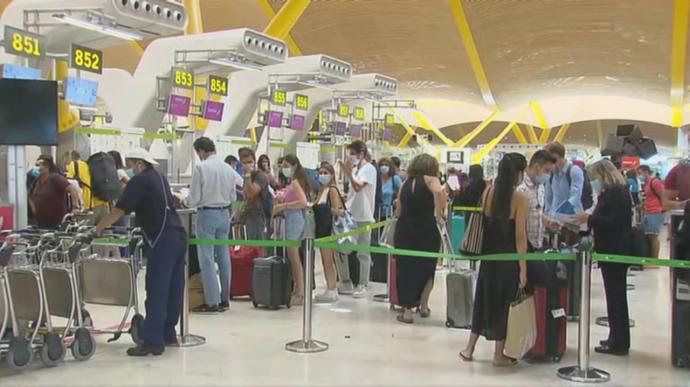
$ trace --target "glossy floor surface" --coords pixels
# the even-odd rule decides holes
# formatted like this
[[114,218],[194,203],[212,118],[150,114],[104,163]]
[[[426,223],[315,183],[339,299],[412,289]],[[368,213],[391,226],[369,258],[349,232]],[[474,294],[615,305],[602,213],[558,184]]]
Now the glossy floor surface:
[[[91,360],[81,363],[74,361],[69,353],[64,363],[48,370],[39,364],[21,373],[14,373],[4,364],[0,365],[0,386],[165,386],[253,385],[280,386],[284,385],[379,386],[403,385],[410,386],[547,386],[576,385],[557,378],[556,372],[559,367],[576,363],[577,323],[568,323],[568,349],[560,364],[520,364],[508,369],[495,369],[491,364],[492,344],[480,340],[473,364],[460,362],[457,353],[467,340],[468,331],[445,329],[445,271],[439,270],[431,302],[432,314],[429,319],[417,318],[413,326],[398,323],[387,304],[343,297],[334,305],[314,307],[314,337],[330,344],[328,352],[313,354],[297,354],[285,351],[285,343],[301,336],[301,308],[273,311],[254,309],[249,301],[234,301],[229,311],[216,315],[191,315],[191,332],[207,337],[207,343],[200,347],[167,350],[161,357],[129,358],[123,353],[131,343],[127,335],[114,343],[106,343],[107,336],[99,336],[97,353]],[[610,357],[592,353],[591,364],[612,373],[611,386],[690,386],[690,371],[672,368],[669,357],[670,347],[668,269],[648,269],[628,278],[637,287],[629,293],[631,316],[637,323],[632,330],[632,348],[629,357]],[[600,273],[594,270],[592,316],[604,316],[605,308]],[[98,326],[117,324],[121,316],[118,308],[91,307]],[[592,325],[592,343],[606,337],[606,328]],[[322,287],[321,270],[317,265],[317,284]],[[383,284],[374,284],[374,292],[385,290]]]

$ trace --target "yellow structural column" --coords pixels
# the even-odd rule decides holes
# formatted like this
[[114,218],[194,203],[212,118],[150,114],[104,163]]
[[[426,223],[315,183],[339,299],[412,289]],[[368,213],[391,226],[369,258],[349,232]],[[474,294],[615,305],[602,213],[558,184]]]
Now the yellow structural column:
[[[200,0],[184,0],[184,5],[188,15],[188,23],[185,29],[185,34],[189,35],[194,34],[203,33],[203,24]],[[208,95],[207,87],[195,87],[193,91],[194,93],[194,101],[200,101]],[[194,117],[195,124],[194,128],[198,131],[203,131],[208,127],[209,121],[200,117]],[[208,96],[212,100],[217,101],[221,98],[215,95]],[[202,81],[207,78],[205,76]]]
[[[302,56],[303,54],[301,50],[290,34],[285,37],[285,42],[289,49],[290,54],[293,56]],[[275,18],[276,13],[271,5],[268,0],[257,0],[259,5],[267,16],[271,19]]]
[[526,138],[519,125],[517,123],[512,127],[512,131],[515,136],[517,140],[520,144],[528,144],[528,142]]
[[[63,99],[58,99],[58,129],[59,133],[65,132],[78,126],[80,122],[78,115],[71,111],[69,102]],[[68,62],[60,60],[56,60],[55,73],[55,80],[64,80],[68,75],[69,69]]]
[[412,115],[418,122],[421,126],[423,128],[430,131],[438,137],[442,141],[448,146],[454,146],[454,142],[444,135],[440,130],[430,123],[430,122],[427,118],[422,112],[418,111],[413,111]]
[[533,126],[529,124],[526,124],[526,127],[530,142],[530,143],[534,144],[538,144],[539,143],[539,139],[537,136]]
[[673,29],[672,55],[671,62],[671,83],[670,102],[672,110],[672,126],[679,127],[683,125],[683,109],[685,81],[685,67],[687,43],[688,25],[688,20],[690,9],[690,0],[675,0],[674,10]]
[[455,147],[461,148],[466,146],[478,135],[484,130],[486,129],[491,122],[493,122],[496,117],[500,112],[498,109],[494,111],[486,118],[474,129],[471,132],[464,136],[454,144],[454,148]]
[[288,35],[301,16],[309,5],[312,0],[288,0],[275,15],[263,32],[268,35],[284,40]]
[[566,123],[561,126],[559,130],[554,139],[554,142],[562,142],[569,129],[571,124],[570,123]]

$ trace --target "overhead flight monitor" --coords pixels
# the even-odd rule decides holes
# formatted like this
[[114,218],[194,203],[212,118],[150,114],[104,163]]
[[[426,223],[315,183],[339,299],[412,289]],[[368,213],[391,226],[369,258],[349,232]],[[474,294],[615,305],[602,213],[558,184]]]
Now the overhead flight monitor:
[[0,144],[7,145],[57,145],[58,141],[57,124],[57,105],[58,101],[57,82],[53,81],[35,80],[3,79],[0,82]]
[[202,106],[202,118],[213,121],[222,121],[223,112],[224,104],[220,102],[210,101],[203,101]]
[[266,121],[268,126],[274,128],[278,128],[282,127],[283,113],[284,112],[270,110],[266,112],[267,116],[267,120]]
[[297,130],[304,130],[305,122],[305,117],[302,115],[293,114],[290,119],[290,129]]
[[16,79],[37,80],[42,79],[42,74],[41,70],[33,68],[10,64],[3,64],[2,77],[8,79]]
[[191,100],[189,97],[173,94],[171,94],[169,98],[168,109],[168,113],[175,116],[185,117],[189,115]]

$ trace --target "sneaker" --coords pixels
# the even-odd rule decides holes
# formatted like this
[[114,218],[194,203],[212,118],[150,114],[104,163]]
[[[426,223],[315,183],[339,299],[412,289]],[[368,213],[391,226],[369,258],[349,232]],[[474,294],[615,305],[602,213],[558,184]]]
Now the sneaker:
[[192,309],[192,313],[214,313],[223,312],[225,309],[222,308],[217,305],[211,306],[209,306],[205,304],[202,305]]
[[229,301],[224,301],[219,304],[219,308],[221,309],[221,312],[223,312],[229,309],[230,306]]
[[367,287],[362,285],[358,285],[356,289],[354,291],[352,295],[353,298],[363,298],[367,297],[368,293]]
[[316,295],[314,301],[316,303],[322,303],[324,304],[333,303],[337,302],[338,298],[338,292],[334,289],[332,290],[327,290],[325,291],[321,294]]
[[352,283],[353,282],[348,281],[346,282],[342,282],[338,288],[338,293],[344,295],[352,295],[354,291],[354,287]]
[[135,357],[142,357],[150,355],[159,356],[163,354],[165,350],[165,346],[152,346],[145,344],[141,344],[143,345],[138,345],[127,350],[127,355]]

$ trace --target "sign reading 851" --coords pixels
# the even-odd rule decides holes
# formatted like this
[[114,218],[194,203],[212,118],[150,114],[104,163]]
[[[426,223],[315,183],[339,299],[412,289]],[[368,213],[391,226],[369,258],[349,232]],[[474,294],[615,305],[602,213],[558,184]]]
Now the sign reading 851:
[[282,106],[286,104],[287,100],[287,95],[286,91],[277,89],[272,92],[271,97],[271,101],[274,105],[278,105]]
[[45,57],[45,53],[43,41],[43,36],[9,26],[5,26],[4,35],[4,43],[5,51],[10,54],[41,59]]

